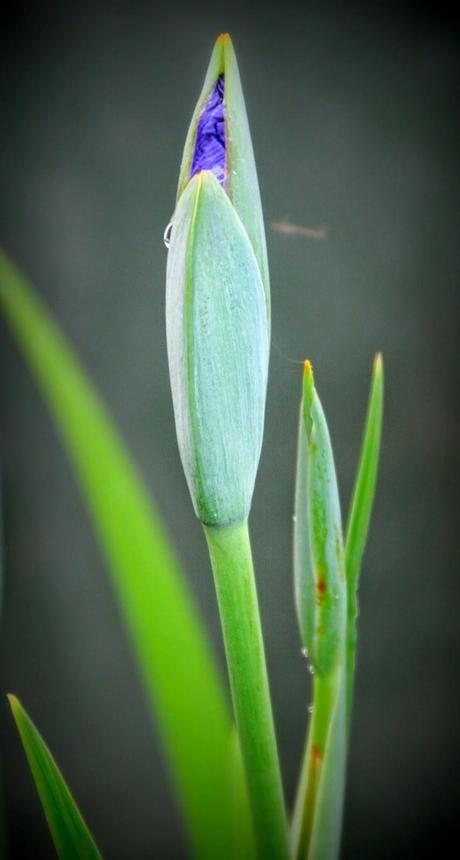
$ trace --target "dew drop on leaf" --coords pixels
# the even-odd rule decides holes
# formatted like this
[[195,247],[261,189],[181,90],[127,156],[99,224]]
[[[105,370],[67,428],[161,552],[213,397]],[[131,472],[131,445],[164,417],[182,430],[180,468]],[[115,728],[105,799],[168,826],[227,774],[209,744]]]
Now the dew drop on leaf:
[[165,246],[169,249],[171,239],[172,227],[172,222],[169,222],[164,232],[163,239]]

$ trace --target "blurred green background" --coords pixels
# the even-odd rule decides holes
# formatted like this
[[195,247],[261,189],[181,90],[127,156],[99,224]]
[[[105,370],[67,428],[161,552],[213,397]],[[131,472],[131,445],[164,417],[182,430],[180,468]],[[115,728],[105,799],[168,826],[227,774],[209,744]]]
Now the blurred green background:
[[[460,172],[458,158],[460,58],[458,33],[442,8],[356,3],[190,4],[176,3],[9,4],[3,13],[2,66],[1,243],[30,277],[63,326],[121,428],[175,540],[217,648],[222,653],[216,606],[204,540],[191,508],[177,452],[169,388],[164,327],[164,229],[173,208],[182,145],[216,34],[229,29],[237,50],[253,136],[267,226],[281,219],[312,228],[328,227],[325,240],[287,236],[268,228],[273,308],[273,342],[265,440],[252,517],[257,576],[286,789],[292,800],[307,715],[310,682],[299,649],[291,586],[291,525],[296,428],[302,359],[311,358],[330,425],[346,511],[359,446],[373,352],[384,351],[387,385],[382,470],[361,589],[359,669],[350,758],[343,858],[441,857],[457,811],[459,611],[458,554],[458,325]],[[161,750],[152,738],[146,700],[86,513],[47,413],[3,323],[1,327],[1,464],[5,546],[1,648],[0,755],[12,858],[51,858],[54,852],[3,694],[10,690],[19,695],[49,742],[103,850],[113,860],[186,857],[186,849]]]

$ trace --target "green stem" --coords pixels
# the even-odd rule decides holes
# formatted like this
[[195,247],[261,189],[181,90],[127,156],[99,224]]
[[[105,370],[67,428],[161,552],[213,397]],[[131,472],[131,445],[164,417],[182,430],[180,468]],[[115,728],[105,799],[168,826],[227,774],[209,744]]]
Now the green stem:
[[[292,856],[298,860],[316,860],[320,857],[330,859],[336,856],[340,838],[341,807],[343,800],[343,776],[345,765],[346,746],[341,741],[345,726],[345,718],[343,688],[343,670],[340,666],[337,671],[324,676],[316,675],[313,682],[313,711],[308,733],[294,811],[291,834]],[[327,833],[328,846],[312,848],[312,836],[314,829]],[[335,775],[333,791],[326,787],[332,769]],[[320,826],[319,817],[323,822]]]
[[331,713],[334,701],[335,685],[335,676],[328,677],[315,676],[313,683],[313,710],[309,728],[293,818],[292,837],[293,856],[306,859],[310,842],[322,760],[331,719]]
[[338,856],[343,807],[346,754],[346,702],[344,682],[344,664],[341,660],[336,670],[324,676],[316,675],[313,684],[313,710],[298,789],[292,824],[291,837],[292,855],[299,860],[332,860]]
[[213,570],[225,645],[235,715],[247,777],[249,793],[259,854],[263,860],[286,860],[289,856],[286,816],[271,705],[248,528],[246,522],[225,527],[204,527]]
[[356,665],[357,643],[357,601],[354,597],[351,609],[348,614],[346,648],[346,700],[347,722],[347,731],[350,735],[351,725]]

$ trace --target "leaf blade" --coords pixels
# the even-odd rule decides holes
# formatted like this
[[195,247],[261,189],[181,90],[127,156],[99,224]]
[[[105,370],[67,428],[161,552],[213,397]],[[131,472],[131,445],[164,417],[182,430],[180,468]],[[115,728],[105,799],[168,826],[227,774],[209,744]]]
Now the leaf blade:
[[348,724],[351,720],[351,715],[356,657],[357,634],[356,623],[358,612],[358,589],[361,564],[365,549],[375,494],[380,453],[383,413],[384,378],[382,354],[377,354],[374,361],[365,426],[347,524],[345,546],[345,562],[348,598],[347,645],[347,704]]
[[220,676],[203,627],[166,533],[133,463],[115,428],[60,330],[18,270],[0,252],[0,305],[37,381],[56,424],[87,504],[95,531],[108,565],[119,602],[134,645],[152,709],[156,716],[195,853],[203,858],[230,857],[234,840],[226,809],[232,787],[222,780],[222,766],[231,754],[232,723]]
[[382,355],[377,354],[374,363],[366,420],[357,473],[354,486],[347,525],[345,553],[349,596],[356,591],[357,582],[364,552],[375,493],[380,450],[383,413],[383,392],[384,380]]
[[8,699],[33,777],[58,855],[61,860],[101,860],[101,855],[70,791],[49,749],[32,721],[16,696],[9,694]]

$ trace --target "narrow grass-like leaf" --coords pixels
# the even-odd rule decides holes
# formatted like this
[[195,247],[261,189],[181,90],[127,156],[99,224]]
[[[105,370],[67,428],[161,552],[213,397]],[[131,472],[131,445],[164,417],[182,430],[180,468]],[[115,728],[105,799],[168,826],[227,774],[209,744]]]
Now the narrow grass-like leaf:
[[315,387],[310,363],[306,362],[305,367],[300,425],[296,485],[294,548],[295,593],[301,636],[314,673],[313,692],[313,710],[292,824],[292,844],[294,856],[300,860],[334,860],[339,854],[344,790],[347,740],[345,684],[346,591],[341,515],[333,455],[327,424]]
[[365,548],[375,492],[379,459],[383,413],[383,402],[384,380],[382,355],[377,354],[374,361],[373,371],[364,433],[356,478],[353,492],[346,533],[345,554],[348,600],[347,663],[347,709],[349,722],[351,717],[357,638],[356,621],[358,613],[358,587],[361,564]]
[[233,857],[235,840],[228,808],[236,777],[227,780],[228,763],[234,756],[232,749],[232,723],[220,677],[194,604],[162,525],[139,476],[115,428],[60,330],[17,269],[0,253],[0,305],[38,383],[59,431],[85,498],[96,534],[106,558],[116,591],[138,658],[151,703],[156,715],[195,853],[202,860]]
[[51,833],[60,860],[100,860],[101,855],[52,755],[43,739],[18,699],[11,693],[8,697],[14,717],[31,770],[40,799]]

